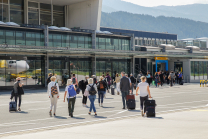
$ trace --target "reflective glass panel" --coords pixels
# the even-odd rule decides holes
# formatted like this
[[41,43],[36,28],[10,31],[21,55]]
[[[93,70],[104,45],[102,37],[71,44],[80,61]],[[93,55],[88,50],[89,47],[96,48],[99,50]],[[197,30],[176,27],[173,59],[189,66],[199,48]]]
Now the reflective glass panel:
[[92,38],[87,36],[85,36],[85,48],[87,48],[91,49],[92,47]]
[[24,19],[23,4],[23,0],[10,0],[10,22],[14,22],[18,24],[22,24],[24,23]]
[[26,45],[31,46],[36,46],[36,41],[35,37],[37,37],[34,35],[37,35],[33,32],[26,32]]
[[98,49],[107,49],[105,48],[106,42],[105,43],[106,39],[104,38],[99,38],[99,45]]
[[28,8],[28,23],[31,24],[39,25],[39,10],[38,9]]
[[32,2],[28,2],[28,7],[38,8],[38,3]]
[[195,76],[195,72],[194,71],[195,67],[194,69],[195,65],[194,67],[194,61],[191,61],[191,79],[189,80],[194,80],[195,78],[194,79]]
[[6,44],[11,45],[15,45],[15,31],[6,30]]
[[78,48],[85,48],[85,40],[84,36],[79,36],[78,39]]
[[[2,4],[0,4],[0,21],[7,22],[9,21],[9,19],[8,16],[9,18],[8,5],[3,4],[3,6],[2,8]],[[3,8],[3,10],[1,9]]]
[[70,48],[77,48],[78,44],[78,37],[73,35],[70,35]]
[[106,38],[106,50],[114,50],[114,40],[110,38]]
[[204,75],[204,79],[207,80],[207,62],[204,61],[203,64],[203,69]]
[[5,30],[0,30],[0,44],[5,44]]
[[16,45],[25,45],[25,32],[23,31],[16,31]]
[[201,61],[199,61],[199,78],[200,80],[203,79],[204,75],[203,74],[204,67],[203,69],[203,62]]
[[195,80],[199,80],[199,62],[197,61],[195,61],[195,64],[194,67],[195,65],[194,69],[195,75]]

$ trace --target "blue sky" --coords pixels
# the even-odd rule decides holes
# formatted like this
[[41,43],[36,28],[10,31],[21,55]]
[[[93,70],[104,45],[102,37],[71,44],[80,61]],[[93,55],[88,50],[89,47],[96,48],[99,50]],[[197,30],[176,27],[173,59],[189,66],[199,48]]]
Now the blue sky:
[[163,5],[169,6],[184,5],[198,3],[204,4],[208,4],[208,0],[123,0],[121,1],[125,1],[140,5],[141,6],[151,7]]

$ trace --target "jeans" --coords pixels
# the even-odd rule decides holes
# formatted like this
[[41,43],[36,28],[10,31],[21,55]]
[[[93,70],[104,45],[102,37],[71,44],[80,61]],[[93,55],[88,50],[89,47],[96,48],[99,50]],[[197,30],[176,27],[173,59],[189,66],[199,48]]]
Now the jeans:
[[75,97],[73,98],[67,98],[68,104],[68,110],[69,114],[74,112],[74,107],[76,99]]
[[155,84],[157,88],[158,80],[159,79],[155,79]]
[[134,84],[133,82],[131,88],[132,93],[133,95],[134,88]]
[[146,111],[146,107],[144,105],[144,101],[147,100],[148,100],[148,96],[144,96],[146,97],[140,97],[140,108],[142,112],[143,110],[143,106],[144,108],[144,114]]
[[181,84],[182,78],[183,77],[179,77],[178,80],[179,80],[179,84]]
[[90,95],[89,97],[90,103],[91,101],[89,113],[90,112],[92,111],[92,108],[95,113],[96,111],[94,103],[96,98],[96,95]]
[[18,104],[19,108],[21,105],[21,95],[15,94],[15,101],[17,106],[17,98],[19,98],[19,106]]
[[122,94],[123,107],[124,109],[125,107],[126,101],[126,97],[129,93],[129,91],[125,91],[127,92],[121,92]]
[[170,85],[172,88],[174,80],[175,79],[171,79],[170,81]]
[[99,95],[98,102],[99,103],[100,103],[100,99],[102,104],[103,103],[103,99],[104,97],[105,91],[98,91],[98,97]]

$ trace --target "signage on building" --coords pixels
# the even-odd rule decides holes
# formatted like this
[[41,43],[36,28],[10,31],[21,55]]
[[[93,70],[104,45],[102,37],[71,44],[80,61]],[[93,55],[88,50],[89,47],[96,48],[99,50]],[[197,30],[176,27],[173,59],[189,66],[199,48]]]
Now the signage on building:
[[155,60],[168,60],[168,58],[166,57],[155,57]]

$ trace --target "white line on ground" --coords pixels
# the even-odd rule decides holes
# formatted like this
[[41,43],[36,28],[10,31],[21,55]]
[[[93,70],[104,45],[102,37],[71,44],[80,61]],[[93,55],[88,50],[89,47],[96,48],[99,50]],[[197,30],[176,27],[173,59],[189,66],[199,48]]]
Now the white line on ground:
[[[72,123],[68,124],[64,124],[52,126],[41,127],[39,128],[35,128],[23,130],[15,131],[0,133],[0,135],[8,134],[17,133],[29,131],[44,129],[48,129],[58,127],[73,125],[88,124],[86,123],[94,122],[92,123],[103,121],[114,120],[123,118],[127,118],[142,115],[140,114],[134,114],[136,115],[131,115],[119,117],[111,118],[102,119],[89,121],[81,122]],[[156,112],[160,114],[162,113],[173,112],[179,111],[186,110],[187,110],[199,108],[204,108],[208,106],[200,106],[196,107],[187,108],[172,110],[164,111]]]

